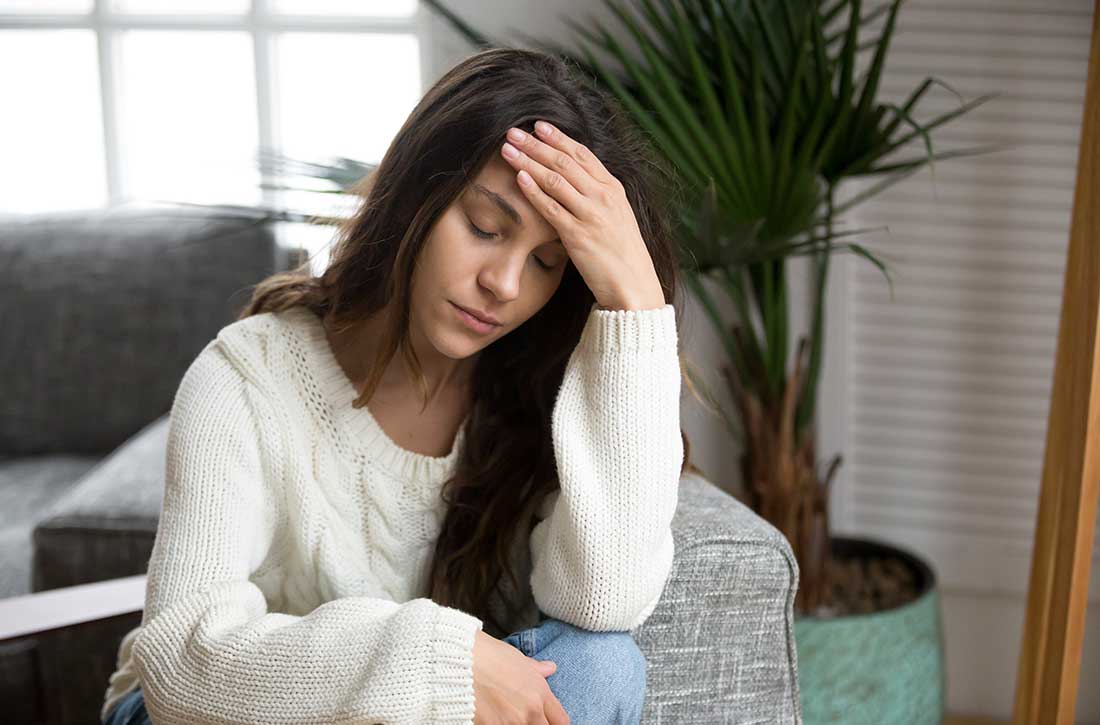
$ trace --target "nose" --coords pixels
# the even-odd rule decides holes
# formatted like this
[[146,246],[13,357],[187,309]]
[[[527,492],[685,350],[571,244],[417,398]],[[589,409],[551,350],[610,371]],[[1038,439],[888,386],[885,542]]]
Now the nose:
[[499,301],[508,301],[516,299],[519,295],[520,283],[526,258],[525,253],[521,250],[517,253],[505,253],[495,254],[485,263],[479,275],[480,284],[491,292]]

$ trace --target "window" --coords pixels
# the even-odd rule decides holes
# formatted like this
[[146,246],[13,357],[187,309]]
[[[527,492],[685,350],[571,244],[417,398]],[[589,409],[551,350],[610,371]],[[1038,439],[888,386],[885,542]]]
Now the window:
[[[7,110],[0,117],[0,213],[28,213],[163,202],[287,205],[308,213],[333,213],[333,202],[317,200],[324,195],[281,191],[260,174],[259,158],[270,148],[291,157],[323,162],[339,155],[370,163],[379,161],[389,142],[422,94],[424,68],[431,67],[420,39],[427,18],[413,0],[0,0],[0,67],[0,92]],[[294,231],[313,239],[309,246],[331,235],[325,227]]]

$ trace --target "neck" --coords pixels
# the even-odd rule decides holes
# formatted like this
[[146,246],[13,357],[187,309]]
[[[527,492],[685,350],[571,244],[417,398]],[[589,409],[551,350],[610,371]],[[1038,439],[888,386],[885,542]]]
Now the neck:
[[[419,330],[410,327],[410,341],[415,352],[427,385],[429,403],[455,395],[464,396],[469,390],[477,355],[458,360],[440,354]],[[358,392],[362,392],[367,376],[366,372],[374,354],[373,341],[379,339],[384,323],[384,315],[377,314],[339,331],[332,331],[326,325],[325,332],[336,359]],[[400,354],[396,354],[389,360],[374,394],[385,398],[400,397],[418,391]]]

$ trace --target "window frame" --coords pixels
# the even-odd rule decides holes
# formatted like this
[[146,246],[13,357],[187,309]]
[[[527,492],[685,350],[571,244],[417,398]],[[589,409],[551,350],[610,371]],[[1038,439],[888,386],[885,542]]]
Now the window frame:
[[[248,33],[252,41],[259,149],[278,149],[280,135],[276,113],[278,85],[274,67],[275,45],[279,34],[288,32],[385,33],[413,35],[418,41],[420,64],[420,95],[434,66],[432,44],[429,40],[430,16],[418,1],[412,15],[399,18],[368,16],[290,14],[273,11],[272,0],[251,0],[249,9],[238,15],[197,13],[147,14],[115,10],[113,0],[93,0],[90,11],[42,13],[18,10],[0,11],[0,30],[35,30],[80,29],[93,31],[96,43],[103,136],[104,166],[106,172],[107,208],[129,201],[119,134],[119,46],[121,33],[134,30],[166,30],[189,31],[229,30]],[[262,187],[262,204],[273,207],[283,202],[283,191]],[[274,185],[277,180],[264,170],[260,170],[263,187]]]

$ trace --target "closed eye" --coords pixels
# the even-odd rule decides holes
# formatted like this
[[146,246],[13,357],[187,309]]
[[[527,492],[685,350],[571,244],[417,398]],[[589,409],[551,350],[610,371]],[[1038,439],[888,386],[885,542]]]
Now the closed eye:
[[469,222],[469,227],[472,233],[481,238],[485,239],[492,238],[495,234],[488,232],[483,231],[471,222]]
[[[471,232],[476,236],[483,239],[488,239],[497,235],[495,233],[487,232],[479,228],[471,221],[467,223]],[[548,271],[556,268],[556,265],[548,265],[536,256],[535,258],[537,263],[542,269]]]

